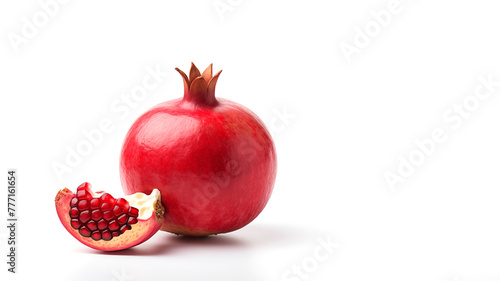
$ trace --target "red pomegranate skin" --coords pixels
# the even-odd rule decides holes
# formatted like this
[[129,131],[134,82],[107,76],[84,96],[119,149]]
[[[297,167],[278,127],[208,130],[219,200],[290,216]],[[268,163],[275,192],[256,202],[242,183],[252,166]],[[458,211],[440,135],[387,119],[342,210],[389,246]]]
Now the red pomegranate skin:
[[[270,134],[263,123],[253,112],[241,105],[225,99],[213,99],[208,101],[204,98],[193,98],[196,87],[192,83],[196,76],[189,80],[185,77],[185,88],[184,98],[173,100],[159,104],[138,118],[129,130],[123,145],[120,161],[120,171],[122,186],[126,194],[141,192],[148,194],[155,188],[161,190],[162,202],[166,210],[162,230],[178,234],[200,236],[234,231],[246,225],[256,218],[266,205],[272,193],[277,170],[277,160],[275,147]],[[219,73],[213,78],[218,78]]]

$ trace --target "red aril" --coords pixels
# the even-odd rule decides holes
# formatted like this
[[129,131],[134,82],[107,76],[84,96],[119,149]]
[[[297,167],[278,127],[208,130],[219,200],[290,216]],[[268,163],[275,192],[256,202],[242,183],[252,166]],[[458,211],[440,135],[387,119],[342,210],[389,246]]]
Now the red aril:
[[270,198],[273,189],[277,168],[276,152],[272,138],[262,121],[250,110],[239,104],[228,100],[215,97],[215,88],[220,72],[212,76],[212,64],[202,73],[192,64],[189,76],[177,69],[183,78],[184,86],[184,97],[159,104],[138,118],[129,130],[122,148],[120,163],[121,182],[125,194],[140,192],[149,193],[156,187],[161,191],[162,202],[167,208],[162,230],[178,234],[198,236],[229,232],[245,226],[258,216]]
[[59,191],[55,199],[56,209],[61,222],[71,235],[84,244],[92,248],[105,251],[115,251],[130,248],[146,241],[159,230],[162,224],[164,215],[164,208],[161,203],[161,196],[159,190],[153,190],[150,195],[139,193],[116,199],[108,193],[93,193],[89,183],[84,183],[77,188],[76,194],[66,188]]

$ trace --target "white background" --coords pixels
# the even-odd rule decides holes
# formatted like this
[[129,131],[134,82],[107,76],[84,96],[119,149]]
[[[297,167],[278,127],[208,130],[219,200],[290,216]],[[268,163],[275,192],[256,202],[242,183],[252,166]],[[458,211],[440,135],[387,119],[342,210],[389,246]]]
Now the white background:
[[[199,1],[68,1],[26,38],[22,33],[27,21],[43,21],[43,10],[38,1],[1,1],[0,11],[0,81],[1,107],[0,172],[15,167],[19,175],[19,230],[18,275],[7,274],[6,263],[0,267],[3,280],[100,280],[108,281],[177,280],[375,280],[393,281],[500,280],[500,147],[500,86],[493,87],[493,94],[480,100],[474,97],[475,88],[482,87],[479,77],[500,81],[500,5],[495,1],[388,1],[294,1],[220,0],[232,9],[219,15],[211,0]],[[85,180],[118,196],[121,192],[118,169],[119,154],[125,133],[136,118],[155,104],[182,96],[182,80],[173,68],[188,70],[191,60],[203,69],[213,61],[215,70],[224,69],[215,95],[239,102],[257,113],[271,130],[277,147],[279,166],[274,193],[264,212],[250,225],[233,233],[206,239],[181,238],[162,232],[135,249],[109,254],[94,251],[78,243],[61,226],[52,203],[59,188],[74,189]],[[52,166],[55,162],[65,164],[68,146],[74,149],[84,139],[83,130],[94,130],[108,117],[114,126],[82,161],[59,179]],[[415,142],[430,138],[437,127],[446,137],[418,165],[391,189],[384,176],[388,171],[397,175],[402,159],[421,155]],[[148,74],[147,67],[158,68],[169,75],[124,114],[114,110]],[[320,241],[330,239],[339,245],[320,262],[313,257]],[[466,117],[458,125],[457,114],[448,112],[465,100],[469,103]],[[380,24],[373,16],[389,10],[398,10]],[[1,254],[5,259],[7,228],[1,227]],[[0,218],[6,216],[6,190],[2,193]],[[346,56],[340,46],[356,48],[356,53]],[[25,38],[18,46],[10,41],[16,36]],[[455,122],[442,118],[449,113]]]

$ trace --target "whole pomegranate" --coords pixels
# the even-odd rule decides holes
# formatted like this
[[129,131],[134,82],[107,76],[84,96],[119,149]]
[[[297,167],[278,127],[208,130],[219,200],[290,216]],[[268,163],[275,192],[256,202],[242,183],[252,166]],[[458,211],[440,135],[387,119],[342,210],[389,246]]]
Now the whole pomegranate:
[[233,231],[245,226],[258,216],[270,198],[273,188],[277,170],[277,162],[274,144],[270,134],[261,120],[252,111],[232,101],[215,98],[215,87],[221,71],[212,77],[212,64],[202,74],[192,63],[189,76],[177,68],[184,81],[184,95],[182,99],[176,99],[159,104],[138,118],[129,130],[123,145],[120,162],[120,173],[123,190],[127,195],[139,192],[149,194],[155,189],[159,189],[166,210],[162,230],[182,235],[202,236]]

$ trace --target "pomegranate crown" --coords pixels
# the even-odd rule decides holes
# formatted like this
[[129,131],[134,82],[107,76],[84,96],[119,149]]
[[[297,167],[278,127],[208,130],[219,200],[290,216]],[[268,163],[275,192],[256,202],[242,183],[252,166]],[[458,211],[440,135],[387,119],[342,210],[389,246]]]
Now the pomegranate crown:
[[189,77],[181,70],[179,68],[175,68],[181,75],[183,79],[184,85],[184,100],[191,101],[200,104],[211,105],[215,105],[218,103],[215,97],[215,89],[217,81],[222,71],[222,70],[212,76],[212,64],[209,65],[201,74],[197,67],[192,62],[190,67]]

